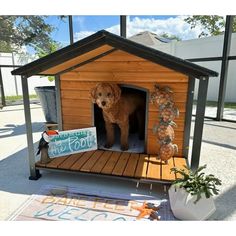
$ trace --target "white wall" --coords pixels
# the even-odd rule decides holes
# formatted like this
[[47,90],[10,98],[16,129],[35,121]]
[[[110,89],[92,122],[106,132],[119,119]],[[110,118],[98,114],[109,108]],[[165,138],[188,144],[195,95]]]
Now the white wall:
[[[223,35],[219,36],[215,36],[197,39],[182,41],[175,41],[170,43],[163,46],[159,46],[158,50],[161,50],[165,52],[184,59],[198,58],[211,57],[221,57],[223,50]],[[229,61],[229,67],[226,94],[225,102],[236,102],[236,91],[235,93],[236,85],[236,61]],[[208,100],[213,101],[217,101],[218,97],[219,83],[220,77],[211,77],[209,82],[208,95]],[[212,61],[210,62],[196,62],[196,64],[203,66],[212,70],[217,71],[220,76],[221,65],[221,61]],[[230,55],[235,57],[236,53],[236,33],[232,34],[231,44]],[[167,48],[166,46],[170,46]]]
[[[157,49],[181,58],[186,59],[194,58],[213,57],[221,57],[223,49],[223,35],[219,36],[215,36],[198,39],[189,40],[183,41],[173,41],[169,43],[158,44]],[[227,85],[226,96],[226,102],[236,102],[236,61],[230,61],[229,65],[229,69]],[[11,69],[9,68],[7,69],[2,69],[4,87],[6,95],[12,95],[16,94],[16,90],[15,86],[14,77],[10,73]],[[212,77],[210,79],[208,91],[208,100],[217,101],[218,97],[219,81],[219,77]],[[54,82],[49,82],[47,78],[41,78],[37,76],[34,76],[28,79],[29,83],[29,88],[30,94],[35,94],[34,87],[38,86],[49,85],[54,85]],[[195,63],[208,68],[214,70],[220,73],[221,67],[221,61],[213,61],[211,62],[201,62]],[[12,64],[12,54],[0,53],[0,64]],[[236,33],[232,34],[230,55],[236,56]],[[21,86],[20,79],[17,75],[17,85],[20,95],[21,93]],[[15,64],[19,63],[16,56],[16,60]]]
[[[13,68],[5,68],[1,67],[4,89],[5,96],[20,95],[22,95],[21,77],[19,76],[15,76],[11,75],[11,70],[12,72]],[[52,86],[56,84],[54,82],[50,82],[47,77],[33,76],[28,79],[29,93],[30,94],[36,94],[34,90],[34,87],[41,86]],[[12,65],[12,54],[10,53],[0,53],[0,65]],[[19,60],[16,55],[15,58],[15,64],[18,65],[20,64]]]

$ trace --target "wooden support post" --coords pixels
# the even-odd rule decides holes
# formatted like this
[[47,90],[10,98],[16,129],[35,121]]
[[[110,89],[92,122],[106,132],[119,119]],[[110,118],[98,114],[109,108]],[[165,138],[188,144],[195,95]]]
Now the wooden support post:
[[30,105],[29,97],[28,84],[27,77],[26,79],[23,75],[21,78],[22,86],[23,97],[24,109],[25,118],[26,130],[27,137],[28,151],[28,155],[30,174],[29,179],[32,180],[36,180],[41,176],[38,170],[36,170],[35,165],[35,157],[33,141],[32,130],[31,116]]
[[196,113],[195,123],[193,139],[192,155],[191,162],[191,167],[193,170],[198,168],[200,159],[201,146],[203,129],[204,122],[205,108],[207,96],[208,82],[209,78],[207,77],[205,77],[200,79],[199,84]]

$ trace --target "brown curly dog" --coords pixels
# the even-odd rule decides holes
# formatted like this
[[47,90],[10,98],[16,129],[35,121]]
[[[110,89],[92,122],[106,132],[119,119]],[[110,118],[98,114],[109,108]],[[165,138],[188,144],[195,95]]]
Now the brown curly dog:
[[138,96],[138,94],[121,94],[121,89],[117,84],[109,83],[99,83],[90,91],[91,99],[92,97],[92,102],[97,104],[103,111],[103,117],[105,122],[106,134],[106,142],[105,147],[110,148],[113,146],[115,138],[114,132],[114,128],[113,124],[117,124],[121,131],[120,144],[121,142],[121,150],[125,151],[129,149],[128,139],[129,133],[129,118],[131,114],[136,113],[137,115],[137,119],[139,127],[139,138],[142,139],[144,138],[144,122],[145,102],[142,97]]

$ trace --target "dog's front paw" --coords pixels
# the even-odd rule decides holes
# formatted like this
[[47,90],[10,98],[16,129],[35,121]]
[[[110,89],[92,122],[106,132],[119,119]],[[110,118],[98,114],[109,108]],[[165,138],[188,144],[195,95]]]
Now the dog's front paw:
[[124,151],[128,150],[129,149],[129,145],[128,144],[125,144],[121,145],[121,150]]
[[109,149],[114,145],[110,143],[106,143],[104,146],[105,148]]

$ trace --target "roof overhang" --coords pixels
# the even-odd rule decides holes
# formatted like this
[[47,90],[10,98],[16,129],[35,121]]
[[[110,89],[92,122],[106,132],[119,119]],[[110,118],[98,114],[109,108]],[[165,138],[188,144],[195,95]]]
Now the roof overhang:
[[25,77],[29,77],[33,75],[56,75],[61,74],[83,65],[106,55],[116,50],[121,50],[169,68],[171,69],[190,76],[198,78],[205,77],[214,77],[218,76],[218,73],[183,59],[173,56],[152,48],[143,45],[130,40],[108,32],[104,30],[101,30],[94,34],[66,47],[59,50],[49,55],[32,62],[12,71],[12,75],[21,75]]

